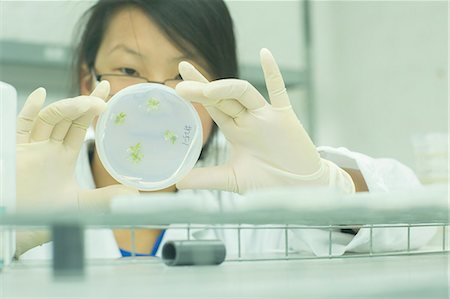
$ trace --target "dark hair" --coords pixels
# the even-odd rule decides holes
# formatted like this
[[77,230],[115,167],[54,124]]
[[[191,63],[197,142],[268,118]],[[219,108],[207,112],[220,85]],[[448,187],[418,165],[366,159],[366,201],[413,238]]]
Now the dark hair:
[[[81,35],[79,44],[76,50],[74,63],[75,75],[75,83],[79,88],[83,64],[87,65],[88,69],[92,69],[105,32],[112,17],[123,8],[132,6],[142,9],[160,28],[171,42],[181,51],[188,56],[194,56],[199,58],[199,62],[212,75],[214,80],[225,78],[238,78],[238,72],[236,46],[232,19],[225,3],[221,0],[101,0],[87,11],[82,20],[88,19]],[[210,137],[214,135],[218,127],[214,124]],[[210,142],[210,138],[201,152],[205,152]]]

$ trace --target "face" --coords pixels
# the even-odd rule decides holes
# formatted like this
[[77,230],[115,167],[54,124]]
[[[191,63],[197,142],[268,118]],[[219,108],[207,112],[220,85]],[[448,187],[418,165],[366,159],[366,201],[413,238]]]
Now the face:
[[[97,54],[95,65],[95,72],[98,74],[120,74],[132,77],[143,77],[151,81],[162,82],[167,82],[168,86],[174,88],[175,81],[172,79],[178,78],[178,64],[182,61],[188,61],[195,66],[210,80],[211,77],[200,65],[195,59],[191,59],[187,57],[171,43],[156,25],[144,12],[137,8],[124,8],[116,14],[111,20]],[[203,143],[205,143],[211,132],[212,124],[212,120],[204,107],[196,103],[192,103],[198,113],[202,123],[203,131]],[[90,93],[92,89],[92,76],[87,70],[81,81],[81,93],[86,95]],[[116,93],[127,85],[111,81],[111,94]]]

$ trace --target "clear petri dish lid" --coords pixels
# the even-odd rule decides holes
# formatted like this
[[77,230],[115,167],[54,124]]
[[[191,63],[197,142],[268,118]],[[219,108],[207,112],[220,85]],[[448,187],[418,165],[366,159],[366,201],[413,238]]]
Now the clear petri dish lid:
[[144,83],[130,86],[120,91],[109,100],[107,110],[101,114],[97,123],[95,135],[96,147],[100,158],[105,168],[114,179],[123,184],[144,191],[161,190],[178,182],[193,168],[199,157],[202,147],[202,128],[200,119],[194,107],[187,101],[178,96],[172,88],[160,84]]

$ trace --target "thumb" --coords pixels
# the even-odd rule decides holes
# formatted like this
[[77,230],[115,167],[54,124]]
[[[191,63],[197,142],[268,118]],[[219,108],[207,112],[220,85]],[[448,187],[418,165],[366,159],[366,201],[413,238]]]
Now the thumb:
[[213,189],[225,191],[229,191],[239,193],[239,189],[235,173],[232,167],[228,165],[223,165],[219,166],[203,168],[195,168],[185,177],[181,181],[176,184],[176,187],[181,190],[184,189]]
[[80,211],[97,212],[108,212],[110,209],[110,205],[111,201],[114,197],[126,195],[139,195],[138,190],[122,185],[118,184],[114,185],[105,187],[92,190],[80,190],[78,197],[78,205]]
[[100,98],[104,100],[109,96],[110,90],[110,85],[108,81],[103,80],[103,81],[100,82],[93,91],[90,96],[94,96]]

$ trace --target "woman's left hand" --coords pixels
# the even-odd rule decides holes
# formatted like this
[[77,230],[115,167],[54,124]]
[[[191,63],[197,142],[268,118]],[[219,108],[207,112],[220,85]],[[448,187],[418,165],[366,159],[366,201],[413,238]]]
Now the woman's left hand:
[[354,185],[350,175],[331,162],[321,159],[313,143],[292,109],[282,76],[272,54],[266,49],[261,49],[260,57],[270,100],[270,105],[253,86],[246,81],[235,79],[226,79],[208,82],[204,76],[190,64],[186,62],[179,63],[180,73],[185,81],[177,85],[176,90],[185,99],[203,104],[226,137],[231,147],[231,158],[226,164],[214,167],[193,169],[184,179],[177,184],[178,189],[217,189],[241,193],[262,188],[284,186],[334,186],[347,193],[355,192]]

